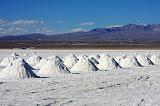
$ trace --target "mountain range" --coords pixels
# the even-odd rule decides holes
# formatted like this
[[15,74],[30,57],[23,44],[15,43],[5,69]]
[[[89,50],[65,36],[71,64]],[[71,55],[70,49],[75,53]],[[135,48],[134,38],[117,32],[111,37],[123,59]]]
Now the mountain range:
[[134,42],[159,42],[160,40],[160,24],[154,24],[150,25],[150,24],[145,25],[133,24],[129,24],[127,25],[104,28],[99,28],[93,29],[89,31],[85,32],[78,32],[59,34],[49,35],[38,33],[31,34],[17,35],[0,36],[0,41],[29,41],[48,42],[78,42],[76,43],[83,42],[121,42],[125,41]]

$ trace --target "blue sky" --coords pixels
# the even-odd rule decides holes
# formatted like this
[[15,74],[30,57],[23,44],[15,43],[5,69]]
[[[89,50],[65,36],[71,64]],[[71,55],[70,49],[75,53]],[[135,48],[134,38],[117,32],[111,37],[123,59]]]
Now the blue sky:
[[135,23],[140,24],[140,23],[147,24],[160,24],[160,0],[0,0],[0,35],[16,34],[35,33],[37,32],[49,34],[62,33],[76,31],[87,30],[99,27],[106,27],[112,25],[122,25],[131,23]]

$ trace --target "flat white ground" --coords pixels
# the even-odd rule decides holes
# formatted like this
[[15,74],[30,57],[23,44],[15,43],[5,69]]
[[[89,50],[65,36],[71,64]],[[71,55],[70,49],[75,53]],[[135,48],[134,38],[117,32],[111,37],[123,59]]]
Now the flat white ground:
[[[83,105],[92,106],[102,105],[109,106],[113,105],[116,106],[156,106],[160,106],[160,66],[152,66],[148,67],[141,67],[129,69],[118,69],[109,71],[93,72],[87,73],[77,74],[57,75],[50,78],[25,79],[21,80],[0,80],[0,105],[10,105],[27,106],[44,105],[48,106],[53,105],[53,106],[58,105],[62,105],[60,106],[66,105],[71,106],[69,105],[79,106]],[[73,50],[69,51],[63,50],[36,50],[36,54],[43,57],[47,57],[53,55],[57,55],[63,57],[68,54],[73,53],[77,55],[86,54],[88,55],[93,54],[99,54],[105,52],[114,57],[118,55],[125,54],[129,55],[142,54],[148,53],[152,54],[160,52],[159,50],[155,51],[150,50],[140,51],[131,50],[121,51],[103,51],[96,50],[88,51],[84,50],[78,51]],[[22,55],[26,52],[32,52],[28,50],[0,50],[0,60],[14,52],[19,54],[24,58],[28,58]]]

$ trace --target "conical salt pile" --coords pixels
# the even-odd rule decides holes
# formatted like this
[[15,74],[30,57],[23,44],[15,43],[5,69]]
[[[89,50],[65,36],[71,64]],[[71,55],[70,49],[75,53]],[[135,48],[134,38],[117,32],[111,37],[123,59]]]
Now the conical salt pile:
[[119,64],[122,68],[131,68],[141,66],[138,62],[136,58],[133,56],[128,56],[122,60],[121,61]]
[[0,73],[0,78],[5,79],[17,79],[32,78],[36,78],[37,76],[32,70],[28,64],[22,59],[19,58],[12,61],[12,62],[7,65],[8,66],[3,69],[2,70]]
[[85,59],[83,58],[88,58],[88,56],[86,55],[80,55],[76,58],[78,58],[78,60]]
[[48,60],[43,58],[40,60],[41,61],[37,63],[33,68],[36,69],[40,69],[47,61]]
[[56,56],[51,56],[46,59],[51,60],[59,62],[63,62],[60,57]]
[[74,54],[70,54],[70,55],[63,58],[63,60],[64,64],[68,67],[67,68],[71,69],[78,61],[78,59]]
[[27,63],[32,66],[34,66],[39,62],[41,61],[39,60],[43,59],[41,57],[36,55],[32,55],[32,56],[28,58]]
[[123,59],[127,57],[126,55],[120,55],[122,56],[117,56],[115,59],[115,61],[119,64]]
[[3,59],[3,60],[0,64],[1,67],[5,67],[10,63],[14,61],[14,60],[19,58],[19,54],[18,56],[16,53],[14,53],[9,56]]
[[30,55],[27,53],[25,53],[22,55],[28,57]]
[[105,53],[101,53],[100,56],[100,58],[105,58],[106,56],[110,56],[108,54],[104,52]]
[[101,58],[98,60],[99,64],[97,66],[99,70],[109,70],[116,69],[118,66],[117,62],[112,58],[111,57],[107,55],[103,55],[103,57],[101,54]]
[[136,57],[138,62],[143,66],[146,66],[153,65],[153,64],[149,58],[145,55],[139,55]]
[[150,60],[154,63],[152,64],[159,65],[160,65],[160,54],[156,54],[152,56],[151,56]]
[[12,53],[10,56],[16,57],[20,56],[16,53]]
[[97,71],[98,69],[92,62],[91,60],[86,57],[81,58],[73,67],[72,67],[70,71],[73,72],[86,72]]
[[70,72],[66,66],[61,62],[53,60],[47,60],[47,62],[44,62],[46,63],[42,66],[37,74],[39,75],[48,76],[53,76],[54,75],[63,73],[63,74],[67,73],[71,73]]

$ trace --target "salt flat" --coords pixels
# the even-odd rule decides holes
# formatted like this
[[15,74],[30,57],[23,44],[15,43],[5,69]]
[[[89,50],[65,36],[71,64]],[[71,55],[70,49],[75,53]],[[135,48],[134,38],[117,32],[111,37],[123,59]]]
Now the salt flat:
[[[47,78],[35,78],[16,80],[0,80],[0,105],[13,105],[20,106],[25,105],[32,106],[37,105],[44,106],[42,105],[53,106],[58,105],[79,106],[83,105],[92,106],[102,105],[109,106],[113,105],[114,106],[160,106],[160,65],[152,65],[154,66],[139,67],[127,69],[115,69],[107,71],[87,72],[76,74],[72,73],[68,74],[57,75]],[[85,54],[89,55],[94,54],[100,54],[104,52],[108,54],[113,57],[123,54],[131,55],[146,54],[146,53],[153,54],[159,53],[159,50],[127,50],[123,51],[119,50],[115,51],[107,51],[103,50],[99,51],[95,50],[78,50],[80,51],[72,50],[14,50],[0,50],[0,54],[1,60],[5,57],[15,52],[19,54],[23,58],[29,58],[23,54],[27,52],[31,56],[35,51],[37,56],[38,55],[43,57],[47,57],[53,55],[57,55],[63,58],[66,55],[73,53],[76,55],[80,55]]]

